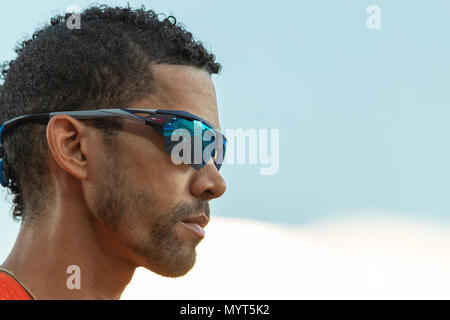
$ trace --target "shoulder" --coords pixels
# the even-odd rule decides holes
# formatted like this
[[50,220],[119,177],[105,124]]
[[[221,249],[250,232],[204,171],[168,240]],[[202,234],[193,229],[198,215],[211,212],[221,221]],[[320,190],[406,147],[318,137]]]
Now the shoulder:
[[32,300],[27,293],[16,280],[9,275],[5,273],[0,271],[0,300]]

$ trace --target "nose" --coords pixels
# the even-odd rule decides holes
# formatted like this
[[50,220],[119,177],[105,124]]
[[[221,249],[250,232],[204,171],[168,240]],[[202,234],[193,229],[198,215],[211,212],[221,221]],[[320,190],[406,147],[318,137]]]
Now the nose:
[[213,163],[212,158],[203,168],[195,172],[194,176],[193,176],[190,188],[191,193],[196,197],[208,201],[217,198],[221,196],[225,193],[226,189],[226,183],[224,179],[215,166],[214,161]]

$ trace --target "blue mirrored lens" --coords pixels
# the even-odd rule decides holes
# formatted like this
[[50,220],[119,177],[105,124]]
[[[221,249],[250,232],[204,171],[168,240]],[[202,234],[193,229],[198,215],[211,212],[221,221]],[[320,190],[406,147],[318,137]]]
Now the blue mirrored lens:
[[220,133],[214,130],[206,124],[196,120],[191,121],[183,118],[175,117],[164,125],[164,140],[166,152],[174,159],[182,159],[182,162],[189,164],[197,170],[201,169],[213,156],[217,168],[220,169],[224,157],[225,147],[225,139]]

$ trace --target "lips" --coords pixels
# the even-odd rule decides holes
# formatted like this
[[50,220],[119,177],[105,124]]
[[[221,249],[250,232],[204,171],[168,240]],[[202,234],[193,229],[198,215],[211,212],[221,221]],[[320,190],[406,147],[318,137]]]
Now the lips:
[[210,219],[205,215],[201,214],[203,215],[191,216],[186,218],[181,221],[184,226],[201,238],[204,238],[205,234],[205,232],[203,228],[207,225]]
[[207,225],[210,219],[203,214],[200,215],[188,217],[182,220],[182,222],[196,224],[203,228]]

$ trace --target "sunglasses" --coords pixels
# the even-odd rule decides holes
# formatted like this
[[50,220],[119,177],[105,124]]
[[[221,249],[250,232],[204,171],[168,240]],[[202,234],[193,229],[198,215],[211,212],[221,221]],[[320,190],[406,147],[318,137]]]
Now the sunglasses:
[[[8,129],[17,126],[23,122],[28,121],[45,124],[53,117],[60,114],[68,115],[78,120],[87,120],[113,117],[127,119],[147,125],[151,127],[164,138],[164,146],[166,153],[172,157],[172,161],[177,164],[184,163],[189,164],[196,170],[201,170],[212,158],[217,169],[220,170],[225,154],[227,141],[224,135],[205,120],[185,111],[171,110],[147,109],[122,108],[120,109],[102,109],[79,111],[67,111],[29,114],[18,116],[3,123],[0,128],[0,147]],[[1,165],[0,167],[0,181],[3,186],[8,185],[2,174]]]

